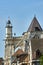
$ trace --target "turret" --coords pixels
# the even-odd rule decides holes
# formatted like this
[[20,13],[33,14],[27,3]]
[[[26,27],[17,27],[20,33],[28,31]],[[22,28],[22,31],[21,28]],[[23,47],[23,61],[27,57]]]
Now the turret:
[[4,61],[5,59],[4,65],[11,65],[11,57],[14,52],[14,42],[11,40],[13,40],[12,31],[12,25],[10,20],[8,20],[6,26],[6,32],[5,45],[5,55],[4,59],[5,57]]
[[12,36],[12,28],[11,21],[9,19],[6,25],[6,37],[11,38]]

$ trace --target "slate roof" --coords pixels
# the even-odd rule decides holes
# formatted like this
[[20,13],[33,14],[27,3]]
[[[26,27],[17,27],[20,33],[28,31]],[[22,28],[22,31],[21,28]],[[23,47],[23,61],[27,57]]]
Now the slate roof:
[[35,27],[37,30],[38,31],[42,31],[42,29],[36,17],[34,17],[27,31],[27,32],[31,32],[35,31]]

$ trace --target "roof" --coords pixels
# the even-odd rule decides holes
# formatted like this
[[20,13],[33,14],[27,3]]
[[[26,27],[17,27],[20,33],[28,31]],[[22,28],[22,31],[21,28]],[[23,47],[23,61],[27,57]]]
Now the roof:
[[22,49],[18,49],[14,54],[13,56],[17,56],[25,52],[22,51]]
[[24,53],[18,56],[19,60],[19,62],[25,61],[26,57],[27,59],[28,54],[26,53]]
[[[42,29],[36,17],[34,17],[27,31],[28,32],[32,32],[38,30],[36,31],[42,31]],[[37,30],[35,30],[35,29],[36,29]]]
[[23,54],[23,53],[22,49],[19,49],[11,56],[15,58],[12,63],[16,63],[17,61],[17,57],[22,54]]
[[18,59],[20,63],[21,62],[24,60],[25,60],[25,59],[28,55],[28,54],[24,52],[20,49],[18,49],[17,53],[16,51],[14,55],[13,55],[15,58],[12,63],[16,63]]

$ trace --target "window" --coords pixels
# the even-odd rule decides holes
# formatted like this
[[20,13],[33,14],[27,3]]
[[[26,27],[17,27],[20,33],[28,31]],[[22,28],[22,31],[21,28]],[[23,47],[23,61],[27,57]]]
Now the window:
[[41,55],[41,53],[39,49],[37,49],[36,52],[36,58],[39,58]]
[[37,27],[35,27],[35,31],[39,31],[41,30]]

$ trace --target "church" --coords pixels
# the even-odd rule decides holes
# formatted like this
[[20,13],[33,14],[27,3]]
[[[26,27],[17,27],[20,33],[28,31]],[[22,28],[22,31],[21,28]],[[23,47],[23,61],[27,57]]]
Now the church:
[[6,33],[4,41],[5,41],[5,50],[4,61],[4,65],[40,65],[40,60],[39,59],[42,54],[43,56],[43,30],[40,25],[36,17],[34,17],[33,20],[32,20],[30,25],[27,31],[25,32],[23,32],[22,36],[18,36],[17,38],[17,36],[13,36],[12,29],[12,25],[10,20],[9,19],[6,25]]

